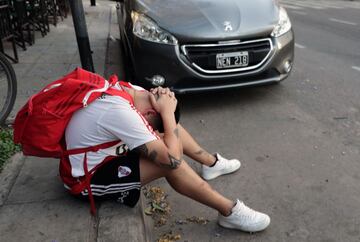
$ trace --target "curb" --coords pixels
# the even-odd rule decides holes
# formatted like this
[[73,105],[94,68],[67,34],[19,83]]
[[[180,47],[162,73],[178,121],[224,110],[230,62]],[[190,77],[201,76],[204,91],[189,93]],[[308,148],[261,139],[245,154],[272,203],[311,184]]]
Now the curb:
[[5,202],[16,180],[25,161],[25,156],[21,153],[23,152],[19,152],[12,156],[5,164],[3,170],[0,175],[0,206],[2,206]]
[[141,192],[139,204],[141,215],[141,219],[143,223],[144,231],[144,241],[146,242],[150,242],[155,241],[153,237],[154,237],[152,231],[154,227],[154,225],[153,220],[146,215],[144,211],[144,209],[146,206],[146,199],[143,193],[142,188],[141,190]]

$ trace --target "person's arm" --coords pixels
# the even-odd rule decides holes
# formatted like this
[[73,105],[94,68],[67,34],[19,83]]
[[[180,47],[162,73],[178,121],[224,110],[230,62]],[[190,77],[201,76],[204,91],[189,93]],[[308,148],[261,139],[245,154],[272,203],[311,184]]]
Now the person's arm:
[[167,167],[172,169],[176,169],[181,163],[183,154],[182,145],[179,135],[179,131],[175,120],[174,113],[177,103],[177,101],[173,93],[167,89],[157,88],[155,95],[151,96],[151,101],[154,108],[161,115],[164,127],[164,133],[163,140],[155,140],[144,144],[136,148],[135,149],[148,159],[162,166]]

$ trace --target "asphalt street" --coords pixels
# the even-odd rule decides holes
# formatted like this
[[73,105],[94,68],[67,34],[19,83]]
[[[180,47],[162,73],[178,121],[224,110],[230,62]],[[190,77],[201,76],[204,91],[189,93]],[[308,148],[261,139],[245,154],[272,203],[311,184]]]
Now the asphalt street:
[[[210,182],[213,187],[232,199],[239,198],[251,207],[269,214],[272,219],[270,227],[265,232],[250,234],[220,228],[216,223],[216,212],[177,194],[163,181],[154,182],[167,190],[172,209],[172,215],[166,225],[154,230],[155,237],[159,237],[162,233],[172,231],[181,235],[183,241],[248,241],[299,242],[303,241],[344,242],[360,241],[360,94],[360,2],[336,1],[288,1],[280,1],[287,9],[293,25],[296,40],[295,65],[290,77],[280,84],[221,92],[190,95],[179,97],[182,109],[182,124],[211,152],[217,151],[229,158],[236,157],[242,161],[242,166],[239,171],[233,174],[218,178]],[[191,216],[200,216],[211,220],[207,225],[175,223]],[[200,165],[188,160],[195,170],[200,171]]]

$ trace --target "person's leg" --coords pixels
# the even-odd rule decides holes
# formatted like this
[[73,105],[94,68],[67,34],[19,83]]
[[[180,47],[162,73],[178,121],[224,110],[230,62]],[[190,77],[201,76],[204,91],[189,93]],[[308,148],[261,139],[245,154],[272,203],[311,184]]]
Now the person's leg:
[[229,160],[221,156],[220,154],[216,153],[216,156],[212,155],[200,146],[188,132],[178,123],[178,128],[183,147],[183,153],[191,158],[196,161],[202,164],[201,172],[201,176],[206,180],[210,180],[215,178],[221,175],[228,174],[234,172],[240,168],[241,164],[239,160],[235,159],[231,159]]
[[200,178],[196,172],[184,161],[182,161],[181,165],[176,169],[171,170],[166,168],[160,167],[152,162],[145,159],[140,159],[140,179],[142,186],[152,181],[161,177],[165,177],[169,183],[177,192],[210,207],[215,209],[225,216],[229,215],[234,205],[234,202],[226,198],[213,189],[211,187],[207,182]]
[[213,165],[216,160],[215,156],[211,154],[208,152],[197,143],[191,135],[187,132],[185,128],[184,128],[179,124],[178,123],[178,128],[183,147],[183,150],[184,154],[188,156],[194,160],[199,162],[202,164],[209,166]]
[[147,160],[140,160],[140,176],[141,184],[144,185],[153,180],[161,177],[165,177],[171,186],[178,192],[203,204],[215,209],[219,212],[218,221],[219,225],[227,228],[236,229],[249,232],[255,232],[263,230],[270,224],[270,217],[267,215],[249,208],[244,203],[239,200],[235,203],[220,194],[211,188],[209,184],[200,178],[188,165],[184,160],[177,169],[173,170],[160,167],[152,162]]

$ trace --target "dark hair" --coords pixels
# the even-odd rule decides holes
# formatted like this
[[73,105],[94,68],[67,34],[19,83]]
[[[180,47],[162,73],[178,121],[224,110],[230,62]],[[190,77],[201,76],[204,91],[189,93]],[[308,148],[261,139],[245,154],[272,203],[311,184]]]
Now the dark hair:
[[[158,132],[162,133],[164,132],[164,128],[161,116],[159,115],[161,114],[158,114],[152,118],[149,122],[153,128],[155,130],[160,131]],[[179,123],[180,117],[180,109],[178,104],[174,113],[176,123]]]

